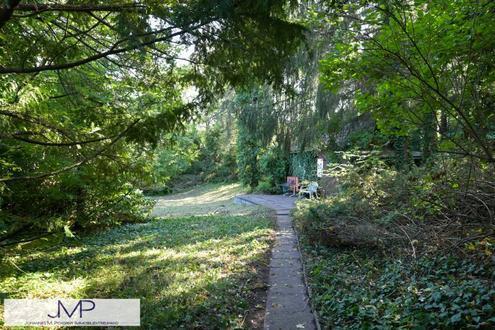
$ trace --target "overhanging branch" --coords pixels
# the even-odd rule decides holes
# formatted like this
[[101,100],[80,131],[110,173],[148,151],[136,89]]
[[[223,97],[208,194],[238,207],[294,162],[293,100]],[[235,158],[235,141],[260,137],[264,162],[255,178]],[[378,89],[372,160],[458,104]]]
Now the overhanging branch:
[[[7,68],[9,67],[0,67],[0,74],[4,74],[15,73],[19,74],[34,73],[45,71],[49,71],[73,68],[104,58],[111,55],[116,55],[148,46],[161,42],[169,40],[177,36],[187,33],[187,31],[194,30],[210,23],[209,21],[197,25],[187,30],[181,29],[181,30],[162,37],[156,37],[136,44],[118,48],[117,47],[124,42],[124,40],[120,40],[107,50],[87,57],[86,58],[67,63],[43,65],[29,68],[19,67]],[[162,31],[156,31],[157,33]]]
[[[30,3],[24,4],[20,3],[15,7],[14,11],[33,12],[57,11],[60,12],[87,12],[85,13],[94,12],[117,12],[130,11],[144,9],[146,6],[133,3],[129,4],[111,5],[99,5],[85,4],[81,5],[63,4],[42,4]],[[0,9],[3,9],[3,5]]]
[[62,142],[53,142],[41,141],[28,138],[15,134],[9,135],[0,135],[0,138],[12,139],[32,144],[40,145],[44,146],[61,147],[65,147],[81,145],[94,143],[103,141],[107,140],[111,140],[112,136],[108,137],[103,137],[80,141]]
[[25,180],[43,179],[44,178],[53,176],[70,170],[78,167],[98,157],[121,139],[126,133],[140,121],[139,118],[132,123],[124,130],[120,133],[108,144],[104,146],[98,150],[90,156],[86,157],[79,161],[73,164],[66,166],[54,171],[50,172],[32,175],[3,178],[0,178],[0,182],[7,182]]

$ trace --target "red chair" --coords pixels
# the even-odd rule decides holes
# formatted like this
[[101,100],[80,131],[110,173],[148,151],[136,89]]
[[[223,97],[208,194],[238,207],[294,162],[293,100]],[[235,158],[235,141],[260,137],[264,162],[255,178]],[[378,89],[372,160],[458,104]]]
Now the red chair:
[[295,196],[297,192],[298,192],[300,187],[299,180],[297,176],[288,176],[287,179],[287,183],[289,187],[289,190],[291,190],[293,194],[292,196]]

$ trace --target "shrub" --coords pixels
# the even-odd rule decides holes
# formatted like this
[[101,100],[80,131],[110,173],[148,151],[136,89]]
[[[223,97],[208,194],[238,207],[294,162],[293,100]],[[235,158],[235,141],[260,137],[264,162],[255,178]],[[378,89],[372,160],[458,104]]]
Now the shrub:
[[332,171],[342,184],[340,192],[320,201],[301,203],[296,211],[297,223],[301,230],[316,243],[326,245],[342,244],[347,245],[378,245],[400,247],[413,255],[430,252],[439,248],[448,249],[460,249],[467,243],[476,238],[494,235],[490,228],[495,212],[495,185],[491,170],[474,170],[480,166],[471,166],[467,163],[448,160],[441,162],[442,166],[414,167],[408,172],[400,172],[389,167],[378,159],[371,158],[353,165],[348,164]]
[[278,185],[286,181],[288,166],[287,158],[283,151],[278,146],[271,146],[260,155],[258,160],[261,179],[256,189],[256,190],[269,193],[280,193],[280,188]]
[[257,157],[260,149],[259,142],[256,138],[250,134],[246,128],[241,125],[239,127],[239,133],[237,143],[237,152],[236,156],[239,173],[239,178],[242,184],[250,187],[253,189],[258,185],[259,177],[259,173]]
[[275,193],[277,192],[272,185],[272,183],[268,180],[261,180],[255,190],[259,192],[268,193]]
[[304,151],[306,152],[301,152],[291,155],[290,160],[290,171],[293,175],[298,177],[302,180],[312,180],[316,179],[316,153],[313,151]]
[[9,184],[9,189],[16,194],[4,194],[4,202],[0,207],[0,245],[7,244],[17,241],[55,233],[63,233],[72,230],[86,230],[117,225],[129,222],[140,222],[145,221],[151,208],[151,202],[145,198],[140,190],[136,190],[131,182],[135,178],[119,168],[101,161],[97,165],[82,166],[75,171],[64,173],[57,177]]

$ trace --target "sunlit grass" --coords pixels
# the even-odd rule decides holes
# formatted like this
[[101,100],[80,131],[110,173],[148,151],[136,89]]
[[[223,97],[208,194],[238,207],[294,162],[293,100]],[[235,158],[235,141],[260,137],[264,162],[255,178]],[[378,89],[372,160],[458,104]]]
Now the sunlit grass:
[[[261,209],[230,205],[233,191],[239,191],[237,186],[231,185],[226,187],[222,186],[216,191],[210,188],[203,189],[201,193],[190,193],[188,198],[214,203],[225,201],[227,210],[236,210],[247,215],[202,215],[197,207],[198,216],[167,217],[144,224],[123,226],[85,237],[80,240],[43,250],[18,253],[10,251],[0,265],[0,298],[47,298],[51,297],[98,298],[141,298],[141,322],[145,328],[210,328],[243,327],[246,314],[250,308],[250,294],[254,288],[260,286],[259,268],[266,266],[266,255],[272,240],[272,221]],[[186,202],[177,200],[187,213]]]
[[219,184],[209,184],[183,192],[178,194],[160,197],[153,197],[157,202],[152,215],[163,217],[167,217],[181,215],[210,215],[214,214],[233,215],[243,215],[248,214],[254,210],[260,209],[256,206],[234,205],[233,200],[235,196],[246,191],[239,183],[225,185]]

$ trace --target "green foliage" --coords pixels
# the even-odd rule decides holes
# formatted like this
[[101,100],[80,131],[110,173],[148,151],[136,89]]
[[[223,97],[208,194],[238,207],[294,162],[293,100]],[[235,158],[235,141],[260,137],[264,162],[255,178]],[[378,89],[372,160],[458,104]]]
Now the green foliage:
[[294,176],[298,176],[302,180],[316,180],[316,151],[306,151],[302,152],[291,154],[290,159],[290,165],[291,169],[290,171]]
[[258,160],[258,156],[260,149],[259,141],[247,131],[247,129],[240,124],[238,128],[237,149],[237,164],[241,183],[254,189],[258,184],[259,179]]
[[[290,152],[295,149],[299,150],[320,149],[322,137],[341,122],[334,119],[342,114],[336,109],[341,98],[334,93],[330,93],[318,83],[318,60],[325,51],[330,37],[321,31],[328,31],[325,27],[316,23],[308,16],[319,4],[311,2],[299,5],[293,13],[294,19],[304,24],[308,29],[306,36],[306,45],[299,47],[284,66],[283,72],[284,86],[255,83],[249,86],[238,89],[226,96],[222,108],[230,110],[235,115],[239,125],[244,127],[237,132],[244,139],[249,134],[251,140],[250,144],[260,149],[257,159],[259,163],[257,167],[264,167],[268,170],[254,167],[254,157],[249,151],[237,150],[242,159],[238,164],[240,176],[245,184],[254,186],[259,181],[258,190],[269,192],[280,191],[278,184],[286,181],[284,177],[291,173],[290,162]],[[277,164],[269,165],[268,159],[272,157],[270,150],[277,150],[278,160]],[[247,175],[242,174],[244,170]]]
[[[212,132],[205,133],[203,154],[201,148],[202,138],[193,134],[173,135],[211,105],[227,86],[238,87],[258,83],[282,84],[283,64],[297,48],[302,38],[303,28],[287,19],[287,1],[224,1],[220,4],[202,0],[185,2],[143,1],[133,4],[76,1],[58,4],[55,9],[49,4],[24,4],[24,10],[16,6],[16,1],[5,1],[4,5],[13,4],[13,14],[3,8],[0,20],[0,189],[0,214],[2,230],[0,244],[21,232],[34,235],[69,229],[116,224],[143,217],[139,205],[147,206],[135,191],[135,187],[164,186],[170,179],[187,172],[195,161],[204,161],[208,168],[204,177],[226,177],[233,167],[233,150],[224,153]],[[187,65],[178,56],[186,49],[193,50]],[[185,89],[194,90],[193,97],[185,97]],[[225,155],[228,159],[220,166],[217,161]]]
[[148,193],[159,194],[165,194],[173,191],[176,185],[181,187],[181,181],[189,175],[197,177],[197,182],[226,182],[234,180],[237,176],[235,144],[231,141],[231,137],[224,132],[221,123],[217,122],[214,126],[209,126],[203,129],[193,125],[188,126],[185,130],[169,134],[165,136],[162,143],[154,152],[153,169],[152,168],[153,182],[142,182]]
[[280,184],[286,182],[286,179],[288,167],[288,162],[283,152],[277,146],[270,146],[267,150],[263,150],[259,157],[259,168],[261,179],[255,190],[268,193],[280,193]]
[[165,137],[161,145],[154,151],[153,170],[153,180],[152,184],[161,188],[166,187],[170,180],[188,171],[191,167],[198,159],[200,155],[199,135],[194,129],[183,133],[172,133]]
[[[279,184],[286,182],[286,179],[288,167],[288,161],[285,154],[280,148],[275,146],[271,146],[260,155],[259,162],[260,172],[262,176],[262,182],[266,182],[269,186],[271,188],[271,192],[280,192]],[[270,190],[261,189],[259,190],[266,191]]]
[[[335,37],[337,41],[327,58],[321,61],[322,79],[325,84],[336,92],[346,88],[350,82],[360,86],[353,99],[358,110],[372,112],[380,130],[383,134],[407,137],[421,131],[423,154],[427,157],[439,147],[444,151],[452,151],[481,158],[493,162],[493,141],[488,138],[494,119],[490,110],[495,91],[493,87],[494,67],[492,55],[495,45],[491,36],[495,30],[493,2],[487,1],[474,2],[442,0],[433,2],[419,1],[409,4],[398,2],[379,1],[376,6],[363,6],[357,1],[332,10],[335,17],[359,15],[363,20],[340,20],[336,25]],[[451,143],[442,143],[437,147],[437,134]],[[462,80],[462,87],[456,84]]]
[[[414,254],[427,253],[441,246],[455,243],[462,244],[477,232],[490,236],[489,223],[495,207],[495,192],[490,182],[493,169],[480,169],[479,163],[462,162],[446,160],[440,165],[434,164],[424,167],[412,167],[409,172],[398,171],[374,155],[357,155],[348,153],[344,156],[353,160],[346,163],[338,164],[328,170],[336,178],[341,186],[339,192],[321,201],[302,203],[296,213],[301,230],[314,242],[322,245],[351,246],[367,245],[376,247],[393,246],[399,252],[399,247]],[[471,224],[454,235],[451,231],[465,223]],[[438,226],[443,228],[442,233],[433,234]],[[435,235],[435,246],[431,246],[431,235]],[[471,213],[479,207],[483,207],[479,212]]]
[[218,124],[214,126],[206,128],[202,135],[202,143],[200,152],[199,161],[195,165],[196,171],[199,171],[206,182],[221,181],[231,181],[236,178],[237,172],[236,163],[235,144],[231,141],[232,137],[223,130],[224,128]]
[[379,147],[390,141],[389,137],[377,130],[369,131],[371,130],[364,130],[362,131],[357,131],[351,134],[349,138],[350,142],[350,145],[354,148],[361,150],[368,150],[379,149],[376,147]]
[[237,163],[239,171],[239,177],[242,183],[260,191],[269,192],[279,192],[278,184],[285,182],[288,168],[288,156],[285,142],[281,141],[278,131],[281,127],[272,103],[272,91],[267,87],[261,88],[261,87],[236,94],[235,103],[241,108],[237,116],[237,124],[238,128],[237,133]]
[[[180,88],[166,80],[159,81],[163,74],[153,66],[134,72],[121,72],[119,79],[114,79],[112,71],[118,68],[94,64],[93,68],[84,67],[55,74],[49,72],[41,73],[26,81],[20,78],[21,83],[13,93],[17,93],[17,100],[11,104],[6,93],[0,101],[3,107],[1,111],[0,125],[5,133],[12,134],[0,140],[0,156],[3,160],[0,165],[1,180],[5,180],[0,207],[0,216],[12,226],[0,235],[0,241],[21,236],[27,237],[62,231],[66,228],[78,229],[112,225],[143,220],[149,205],[135,189],[141,181],[150,179],[151,170],[149,152],[163,130],[175,129],[183,116],[187,116],[189,110],[182,105]],[[165,123],[157,119],[167,112],[169,120]],[[158,102],[164,97],[168,97],[169,103]],[[25,219],[20,223],[15,223],[18,217]],[[155,120],[154,124],[149,126],[145,124]],[[147,131],[142,134],[137,133],[142,129]],[[34,97],[30,90],[37,90]]]
[[331,248],[321,248],[314,250],[306,245],[305,253],[313,296],[313,301],[318,311],[322,327],[339,329],[420,328],[444,328],[493,327],[495,323],[493,302],[495,298],[494,273],[493,265],[489,263],[484,264],[462,259],[457,256],[427,257],[419,259],[411,263],[406,260],[389,258],[379,255],[375,255],[362,250],[346,250]]
[[262,214],[243,216],[206,216],[182,217],[114,228],[70,242],[52,242],[49,252],[42,249],[3,254],[0,263],[0,290],[3,298],[42,298],[59,296],[75,298],[93,297],[110,298],[140,297],[141,301],[141,323],[149,328],[176,329],[186,325],[201,328],[239,328],[253,301],[253,291],[260,286],[260,279],[251,268],[258,263],[266,263],[265,256],[270,246],[272,221]]

